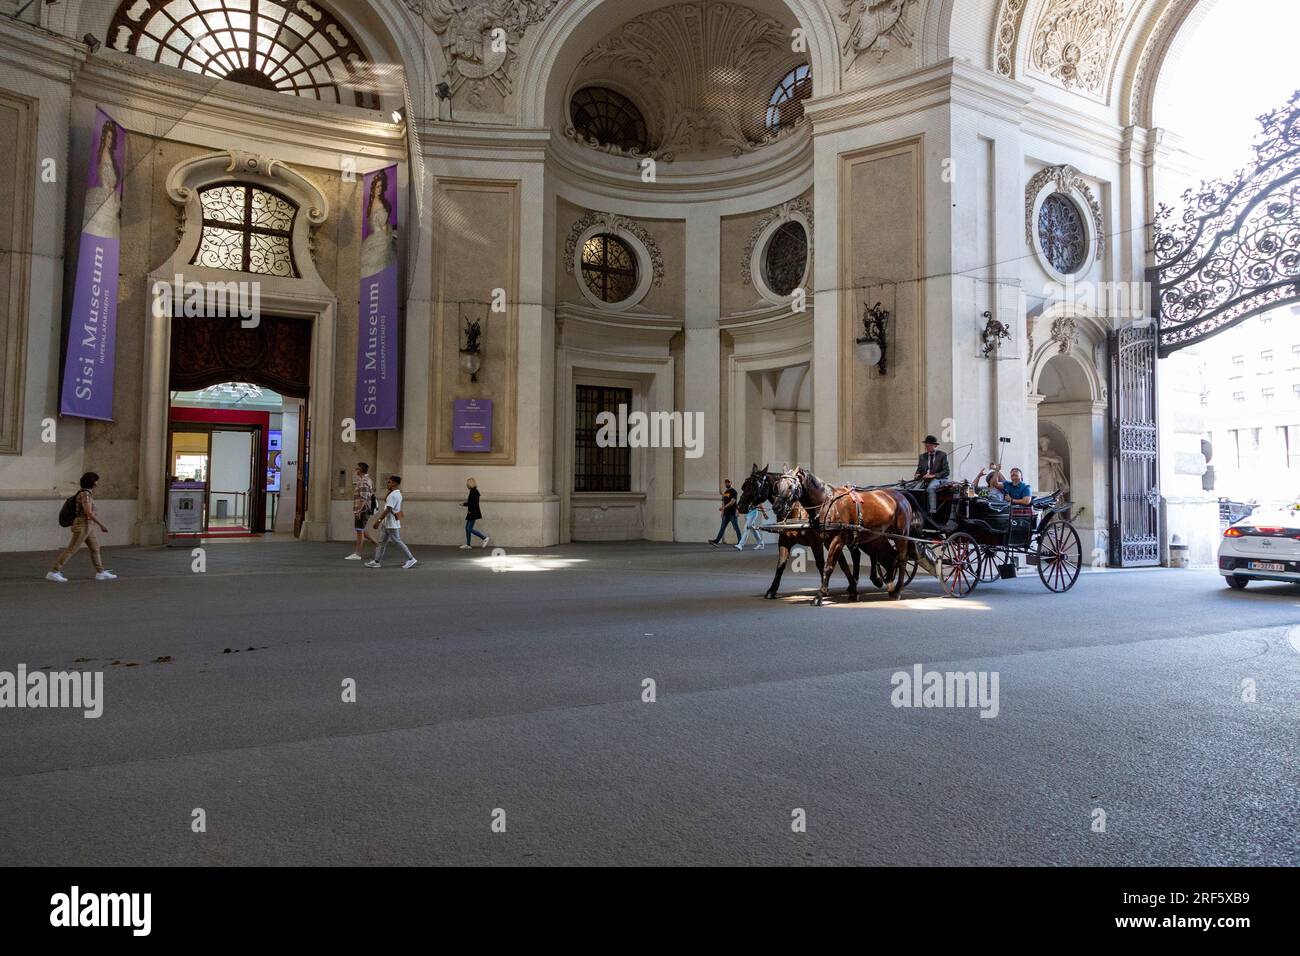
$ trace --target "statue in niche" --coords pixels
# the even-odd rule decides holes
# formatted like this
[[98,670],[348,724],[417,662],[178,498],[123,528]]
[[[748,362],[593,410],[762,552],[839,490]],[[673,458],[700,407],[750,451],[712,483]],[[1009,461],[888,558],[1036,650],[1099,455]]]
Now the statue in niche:
[[1050,437],[1046,435],[1039,435],[1039,494],[1049,494],[1059,489],[1062,501],[1070,501],[1070,488],[1064,459],[1054,451]]

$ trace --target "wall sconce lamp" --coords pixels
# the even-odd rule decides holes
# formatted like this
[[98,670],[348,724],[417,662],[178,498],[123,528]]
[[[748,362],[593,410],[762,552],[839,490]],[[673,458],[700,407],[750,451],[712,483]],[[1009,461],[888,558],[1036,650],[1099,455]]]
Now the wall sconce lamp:
[[986,320],[985,325],[981,333],[981,340],[983,344],[982,356],[987,358],[993,355],[999,347],[1000,340],[1010,338],[1010,330],[1006,325],[993,317],[991,312],[987,310],[982,313],[982,317]]
[[481,368],[482,361],[481,348],[481,341],[482,335],[481,320],[476,318],[466,318],[464,331],[465,339],[465,346],[460,349],[461,363],[463,369],[471,374],[471,382],[477,382],[477,373]]
[[857,352],[860,359],[866,364],[875,364],[882,376],[887,370],[887,338],[890,313],[882,308],[881,302],[877,302],[874,306],[865,306],[863,319],[864,335],[856,339]]

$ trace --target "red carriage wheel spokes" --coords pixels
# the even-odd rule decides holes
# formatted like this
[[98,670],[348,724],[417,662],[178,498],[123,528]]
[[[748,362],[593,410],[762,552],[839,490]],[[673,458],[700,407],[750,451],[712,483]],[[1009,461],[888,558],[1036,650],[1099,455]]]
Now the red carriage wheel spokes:
[[1056,593],[1063,593],[1071,589],[1077,580],[1082,566],[1082,552],[1081,541],[1075,528],[1070,522],[1058,518],[1050,523],[1040,532],[1038,542],[1038,573],[1045,586]]
[[938,549],[940,558],[941,583],[948,594],[955,597],[963,597],[970,593],[980,581],[980,549],[971,536],[964,532],[958,532],[945,539]]

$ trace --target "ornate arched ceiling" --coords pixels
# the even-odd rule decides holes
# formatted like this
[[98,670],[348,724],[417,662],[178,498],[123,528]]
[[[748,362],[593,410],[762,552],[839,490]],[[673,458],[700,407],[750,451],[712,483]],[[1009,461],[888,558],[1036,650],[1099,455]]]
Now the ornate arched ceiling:
[[610,86],[630,98],[647,118],[654,153],[667,159],[680,158],[703,159],[750,152],[797,129],[797,125],[785,125],[773,130],[765,126],[765,112],[778,81],[808,57],[792,51],[792,22],[763,14],[749,7],[721,0],[691,0],[644,13],[610,32],[586,53],[569,83],[569,93],[586,86]]

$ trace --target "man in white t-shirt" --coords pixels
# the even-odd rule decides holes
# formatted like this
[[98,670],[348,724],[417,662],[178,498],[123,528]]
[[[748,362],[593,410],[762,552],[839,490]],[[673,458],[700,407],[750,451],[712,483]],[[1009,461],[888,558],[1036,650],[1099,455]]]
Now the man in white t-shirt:
[[392,475],[386,480],[387,496],[383,512],[376,518],[373,527],[380,530],[379,541],[373,558],[363,566],[373,568],[381,567],[388,543],[392,541],[406,554],[407,560],[403,565],[403,569],[410,569],[418,563],[401,538],[400,533],[402,513],[402,495],[400,489],[401,479],[400,475]]

